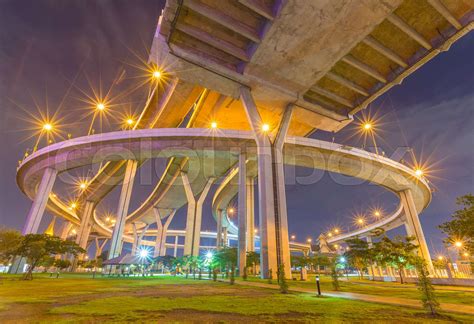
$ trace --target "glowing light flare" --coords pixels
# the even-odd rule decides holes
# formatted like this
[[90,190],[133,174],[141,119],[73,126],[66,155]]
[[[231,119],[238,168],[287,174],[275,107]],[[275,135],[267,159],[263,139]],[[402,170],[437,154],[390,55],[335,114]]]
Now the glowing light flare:
[[217,122],[213,121],[212,123],[211,121],[211,129],[217,129],[218,125]]
[[461,241],[456,241],[454,245],[456,246],[454,247],[460,248],[464,245],[463,244]]
[[262,126],[262,131],[264,132],[268,132],[270,129],[270,125],[266,123],[265,122]]
[[231,208],[228,209],[228,213],[231,215],[234,214],[235,210],[235,209],[231,207]]
[[100,102],[96,104],[96,109],[100,111],[106,110],[105,109],[105,104],[101,102]]
[[43,130],[48,132],[52,130],[53,129],[53,125],[50,123],[45,123],[43,126]]
[[381,212],[377,210],[375,210],[373,214],[375,217],[380,217],[381,216]]
[[295,240],[296,238],[296,236],[295,235],[291,235],[291,240]]
[[440,255],[437,257],[439,261],[442,261],[444,258],[444,256]]
[[213,257],[213,253],[210,251],[209,250],[206,254],[206,258],[208,259],[212,259]]
[[333,231],[335,232],[333,233],[339,234],[340,232],[341,231],[337,228],[336,227]]
[[154,70],[152,75],[154,79],[158,80],[159,79],[162,77],[162,72],[158,70]]
[[418,168],[416,169],[415,170],[415,174],[418,178],[419,177],[423,176],[424,172],[422,169]]
[[372,124],[370,123],[364,123],[363,125],[363,129],[367,131],[371,130],[372,128]]
[[138,255],[139,253],[139,257],[142,258],[147,258],[149,254],[149,251],[146,249],[140,249]]
[[309,237],[307,240],[307,243],[311,243],[312,241],[311,237],[310,239]]

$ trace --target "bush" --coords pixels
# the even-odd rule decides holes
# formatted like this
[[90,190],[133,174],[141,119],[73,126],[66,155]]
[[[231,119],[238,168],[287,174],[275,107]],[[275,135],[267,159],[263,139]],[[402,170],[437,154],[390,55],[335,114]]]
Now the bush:
[[421,298],[424,308],[430,312],[433,316],[437,314],[437,308],[439,305],[432,285],[431,280],[428,275],[426,264],[421,258],[417,258],[416,264],[416,268],[418,276],[418,288],[421,293]]
[[280,288],[280,292],[284,294],[287,294],[288,292],[288,285],[286,281],[285,275],[284,264],[280,264],[278,268],[278,281]]

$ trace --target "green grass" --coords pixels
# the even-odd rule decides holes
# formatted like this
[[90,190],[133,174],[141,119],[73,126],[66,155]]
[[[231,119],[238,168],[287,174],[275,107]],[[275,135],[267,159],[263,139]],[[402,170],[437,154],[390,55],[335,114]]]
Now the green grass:
[[0,284],[0,321],[26,322],[103,322],[138,321],[142,322],[171,321],[175,322],[190,321],[200,322],[235,321],[262,322],[311,321],[337,322],[350,321],[363,322],[376,321],[397,322],[473,322],[473,317],[457,314],[446,314],[434,319],[427,317],[423,310],[336,298],[317,298],[313,294],[297,293],[282,295],[277,290],[235,285],[204,280],[196,280],[172,277],[134,278],[100,278],[93,279],[85,275],[65,275],[61,278],[57,279],[44,275],[37,275],[33,281],[21,281],[16,277],[4,276]]
[[[348,281],[344,280],[340,280],[340,291],[380,296],[386,296],[420,300],[420,294],[415,284],[402,284],[391,282],[381,282],[371,281],[367,279],[350,278]],[[435,285],[436,292],[439,302],[446,303],[470,305],[474,305],[474,289],[466,287],[464,292],[461,287],[453,287],[445,286],[437,288]],[[307,281],[298,281],[288,280],[289,287],[298,287],[314,289],[316,292],[316,286],[315,275],[310,275]],[[322,291],[333,291],[331,278],[326,276],[320,276],[320,283]],[[253,277],[249,277],[249,280],[258,282],[267,283],[267,280]],[[273,284],[277,284],[276,280],[273,280]]]

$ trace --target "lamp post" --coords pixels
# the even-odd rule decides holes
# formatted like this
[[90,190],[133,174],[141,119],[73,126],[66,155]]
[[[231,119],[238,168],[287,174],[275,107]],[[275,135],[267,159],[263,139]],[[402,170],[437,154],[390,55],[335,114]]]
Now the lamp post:
[[316,277],[316,281],[318,296],[321,296],[320,282],[320,278],[318,274]]

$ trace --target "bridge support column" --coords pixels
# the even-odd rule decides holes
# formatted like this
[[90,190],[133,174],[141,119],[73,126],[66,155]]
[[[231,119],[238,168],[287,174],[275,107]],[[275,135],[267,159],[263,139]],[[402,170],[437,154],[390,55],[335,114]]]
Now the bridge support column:
[[399,193],[402,205],[403,205],[406,221],[405,225],[408,236],[415,236],[415,242],[418,246],[418,255],[423,258],[427,265],[429,273],[433,275],[434,270],[429,250],[426,242],[421,224],[419,220],[419,216],[416,209],[413,197],[411,190],[407,189]]
[[108,241],[107,237],[106,239],[105,237],[102,243],[99,242],[99,238],[97,237],[95,237],[95,243],[96,247],[95,258],[96,259],[101,256],[103,249]]
[[[83,210],[80,227],[76,237],[76,242],[81,248],[86,249],[89,236],[92,226],[93,225],[91,219],[95,209],[95,203],[90,201],[86,201]],[[84,258],[84,254],[80,255],[78,259],[81,260]]]
[[111,244],[108,258],[111,259],[119,256],[121,253],[123,243],[122,240],[125,227],[126,219],[128,212],[129,205],[133,187],[133,184],[137,169],[137,161],[129,160],[127,163],[120,197],[119,202],[117,209],[117,214],[116,223],[113,230]]
[[64,221],[61,227],[60,233],[60,237],[62,240],[66,240],[68,237],[68,235],[73,226],[73,224],[72,223],[68,221]]
[[188,177],[186,173],[182,172],[181,175],[186,195],[188,202],[188,210],[187,215],[185,239],[184,250],[184,255],[199,256],[200,236],[202,217],[202,206],[212,184],[214,179],[210,178],[206,184],[203,190],[196,201],[195,197],[192,190]]
[[257,144],[258,166],[259,219],[260,228],[261,260],[261,274],[262,278],[267,278],[271,269],[272,274],[276,274],[279,265],[284,265],[285,274],[287,278],[291,278],[291,271],[286,203],[286,196],[284,178],[283,146],[288,129],[292,113],[293,106],[288,106],[283,117],[274,143],[272,143],[268,134],[261,129],[263,124],[262,120],[250,91],[247,87],[241,87],[240,97],[244,107]]
[[178,243],[179,236],[177,235],[175,236],[174,247],[173,255],[176,259],[177,255]]
[[228,234],[227,227],[222,227],[223,237],[223,245],[224,247],[228,247],[229,245],[228,238]]
[[247,177],[247,190],[246,192],[247,196],[246,201],[247,207],[246,205],[247,219],[247,233],[246,237],[247,243],[247,251],[255,251],[255,245],[254,241],[255,233],[254,209],[254,179],[251,177]]
[[[49,198],[49,195],[53,187],[57,174],[57,170],[51,168],[47,168],[44,172],[40,183],[34,200],[30,208],[27,218],[26,222],[22,231],[22,235],[31,234],[37,234],[39,226],[43,217],[47,202]],[[22,273],[24,267],[26,263],[26,258],[18,257],[13,260],[12,265],[9,270],[9,273]]]
[[132,249],[131,253],[132,255],[136,255],[140,246],[141,246],[141,242],[143,238],[144,235],[148,229],[150,225],[148,224],[146,224],[142,231],[139,233],[136,227],[136,223],[132,223],[133,229],[134,240],[132,244]]
[[166,256],[166,240],[168,228],[177,210],[173,210],[169,215],[164,223],[161,217],[159,210],[155,206],[154,210],[155,218],[156,218],[157,230],[156,243],[154,253],[154,257],[162,256]]
[[246,161],[246,157],[247,157],[245,152],[241,152],[239,156],[239,177],[238,200],[238,267],[240,277],[244,274],[244,270],[246,266],[246,258],[247,246],[246,242],[247,234],[247,182]]
[[218,210],[217,211],[217,221],[216,240],[216,249],[218,249],[222,247],[222,210],[220,209]]

